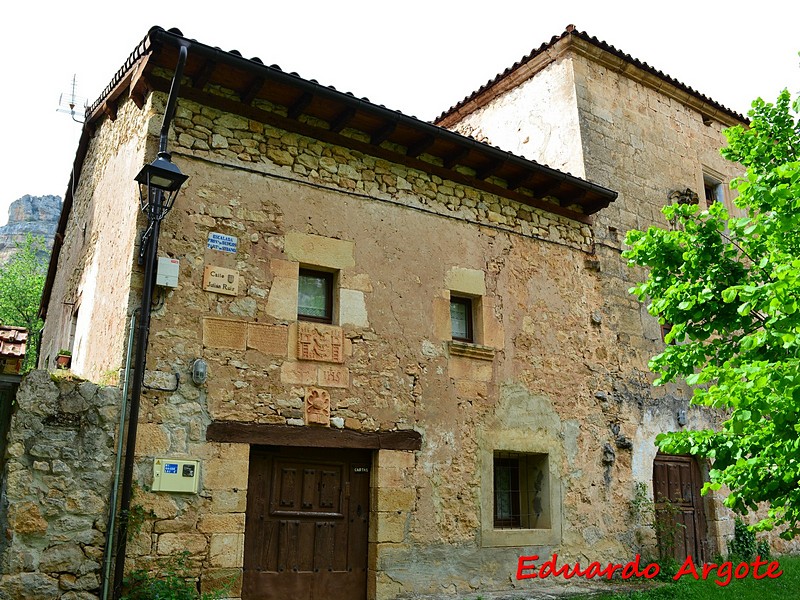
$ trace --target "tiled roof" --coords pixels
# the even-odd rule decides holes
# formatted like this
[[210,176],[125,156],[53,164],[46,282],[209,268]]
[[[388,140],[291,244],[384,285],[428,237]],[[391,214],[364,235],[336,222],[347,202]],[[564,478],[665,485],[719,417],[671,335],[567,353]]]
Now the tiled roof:
[[466,104],[475,99],[504,79],[537,57],[551,49],[560,41],[571,36],[593,45],[656,77],[703,102],[739,122],[748,122],[747,118],[741,114],[730,109],[644,62],[639,60],[607,43],[582,31],[577,30],[574,25],[568,25],[562,35],[552,37],[549,42],[544,43],[516,62],[458,103],[446,110],[433,121],[437,123],[458,110]]
[[27,329],[21,327],[0,325],[0,358],[12,357],[17,358],[24,357],[26,350],[26,346],[28,338],[28,333]]

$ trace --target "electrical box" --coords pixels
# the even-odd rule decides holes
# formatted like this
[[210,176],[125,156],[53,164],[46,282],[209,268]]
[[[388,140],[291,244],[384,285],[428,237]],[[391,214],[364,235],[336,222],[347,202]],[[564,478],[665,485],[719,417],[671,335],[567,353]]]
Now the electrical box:
[[178,284],[179,264],[179,260],[167,257],[159,257],[158,261],[156,279],[156,285],[165,287],[176,288]]
[[198,494],[199,470],[199,461],[193,460],[180,460],[165,458],[155,458],[153,465],[153,480],[152,491],[191,493]]

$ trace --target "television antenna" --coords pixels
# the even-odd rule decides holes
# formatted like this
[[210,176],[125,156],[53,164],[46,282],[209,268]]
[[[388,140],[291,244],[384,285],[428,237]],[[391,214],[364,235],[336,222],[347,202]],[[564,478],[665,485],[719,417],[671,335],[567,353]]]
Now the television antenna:
[[[85,115],[88,108],[88,103],[87,99],[76,95],[77,84],[76,83],[76,75],[73,75],[71,86],[71,92],[61,94],[59,100],[59,106],[56,111],[70,114],[73,120],[78,123],[83,123],[85,119]],[[76,110],[75,110],[79,103],[82,103],[83,109],[83,115],[84,119],[76,118]]]

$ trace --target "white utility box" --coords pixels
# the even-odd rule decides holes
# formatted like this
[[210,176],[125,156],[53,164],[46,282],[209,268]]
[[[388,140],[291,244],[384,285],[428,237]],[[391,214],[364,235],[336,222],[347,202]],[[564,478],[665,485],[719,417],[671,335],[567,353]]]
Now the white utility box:
[[191,493],[198,494],[199,470],[199,460],[181,460],[165,458],[155,458],[153,465],[153,480],[152,491]]
[[159,257],[158,262],[156,278],[156,285],[165,287],[176,288],[178,284],[179,267],[180,265],[177,259],[166,257]]

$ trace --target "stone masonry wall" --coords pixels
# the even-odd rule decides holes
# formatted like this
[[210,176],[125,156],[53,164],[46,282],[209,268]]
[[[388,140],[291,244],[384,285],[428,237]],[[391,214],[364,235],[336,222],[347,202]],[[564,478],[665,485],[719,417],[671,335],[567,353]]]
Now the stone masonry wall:
[[153,105],[148,102],[141,111],[131,102],[123,102],[120,106],[115,120],[106,119],[100,123],[91,140],[78,182],[59,257],[58,272],[53,284],[41,346],[40,368],[55,368],[55,354],[62,349],[72,350],[72,371],[93,381],[113,382],[124,359],[132,269],[139,230],[136,224],[140,214],[138,192],[134,178],[145,161],[145,142],[149,126],[158,132]]
[[119,389],[98,386],[88,382],[67,379],[53,380],[48,372],[34,371],[25,377],[17,394],[16,407],[11,424],[0,504],[0,521],[4,530],[0,547],[0,597],[10,600],[93,600],[99,597],[99,587],[115,452],[115,436],[120,400]]
[[[688,428],[698,428],[714,422],[715,415],[688,405],[691,390],[677,385],[653,390],[646,362],[663,348],[659,324],[627,290],[645,277],[644,272],[629,269],[620,255],[627,230],[668,225],[660,211],[673,191],[691,189],[703,199],[704,174],[726,184],[741,172],[739,167],[724,160],[718,150],[724,143],[722,125],[638,79],[635,68],[623,73],[577,51],[565,51],[517,87],[498,96],[451,127],[458,131],[474,132],[495,145],[514,131],[518,150],[537,162],[553,160],[548,140],[578,131],[570,143],[560,145],[560,160],[585,176],[588,180],[620,192],[617,200],[594,217],[596,281],[602,300],[593,319],[615,336],[612,351],[595,365],[600,382],[594,396],[610,419],[627,427],[633,445],[630,468],[634,479],[652,489],[652,466],[656,451],[653,440],[659,432],[679,429],[678,410],[688,410]],[[706,499],[710,533],[716,549],[724,548],[724,538],[732,533],[730,514],[714,496]],[[531,123],[550,123],[554,130],[545,132]],[[726,190],[723,199],[731,209],[731,191]],[[551,98],[549,103],[535,102],[544,94]]]
[[[418,430],[424,437],[420,452],[380,451],[372,459],[369,598],[391,598],[414,593],[462,592],[510,588],[521,548],[532,546],[577,561],[592,547],[606,559],[628,559],[634,532],[628,520],[634,453],[653,439],[633,442],[641,418],[640,399],[653,403],[641,357],[638,370],[619,372],[630,351],[608,324],[590,227],[378,159],[184,101],[179,101],[172,146],[174,160],[190,178],[162,230],[160,253],[180,260],[179,287],[167,290],[153,316],[148,363],[151,379],[172,392],[145,391],[137,450],[141,507],[152,514],[131,546],[130,564],[151,565],[180,549],[187,549],[204,590],[234,577],[233,592],[238,592],[243,556],[249,445],[205,442],[205,428],[212,419],[309,427],[305,406],[309,393],[320,388],[330,395],[330,427],[365,431]],[[490,507],[492,452],[503,450],[549,455],[552,526],[513,538],[493,530]],[[324,268],[336,272],[335,332],[342,331],[342,360],[316,363],[299,356],[298,341],[305,331],[296,319],[299,266]],[[199,495],[150,493],[153,460],[165,456],[201,460]],[[479,343],[463,348],[450,342],[450,293],[474,297]],[[229,269],[238,275],[238,292],[229,295],[202,289],[205,267]],[[190,382],[189,365],[200,356],[209,363],[209,382],[199,387]],[[208,249],[210,232],[237,238],[235,253]]]
[[[668,226],[660,208],[668,203],[671,191],[690,189],[699,194],[701,206],[705,206],[703,174],[713,174],[727,187],[728,183],[742,172],[740,167],[723,159],[718,150],[725,144],[721,122],[706,119],[697,111],[641,83],[586,58],[576,57],[574,64],[587,177],[601,185],[613,184],[619,195],[617,201],[599,216],[594,228],[598,241],[597,253],[600,265],[605,302],[603,311],[623,341],[632,351],[630,359],[621,365],[623,372],[635,368],[660,350],[662,343],[658,324],[643,305],[636,305],[627,289],[644,278],[644,273],[627,267],[619,255],[626,232],[631,229],[646,229],[649,225]],[[671,387],[666,390],[666,405],[647,407],[636,433],[636,439],[653,439],[659,432],[680,429],[675,416],[691,395],[691,390]],[[705,499],[709,534],[716,550],[723,551],[733,531],[732,513],[721,505],[722,494]],[[650,485],[655,448],[644,444],[635,456],[634,473],[636,478]],[[689,412],[688,428],[703,427],[695,409]],[[723,199],[730,211],[732,194],[728,188]]]

